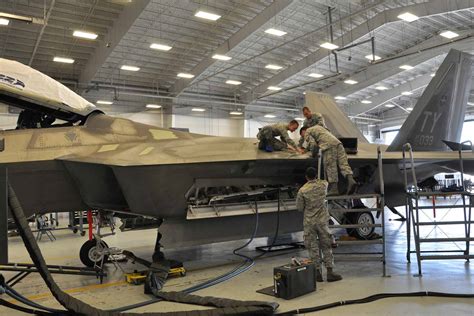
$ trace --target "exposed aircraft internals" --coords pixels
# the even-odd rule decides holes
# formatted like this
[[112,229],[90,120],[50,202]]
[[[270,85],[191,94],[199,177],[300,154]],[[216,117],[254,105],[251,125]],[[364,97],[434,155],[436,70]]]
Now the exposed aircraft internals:
[[250,1],[152,0],[38,0],[22,1],[0,0],[0,267],[0,315],[105,315],[134,314],[167,315],[284,315],[311,314],[331,308],[329,313],[396,314],[471,313],[473,296],[470,269],[474,197],[474,89],[473,0],[376,1],[278,0]]

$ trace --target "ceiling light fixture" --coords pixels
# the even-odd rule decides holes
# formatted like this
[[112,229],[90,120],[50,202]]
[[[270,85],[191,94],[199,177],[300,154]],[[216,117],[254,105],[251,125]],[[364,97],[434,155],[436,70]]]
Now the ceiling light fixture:
[[335,44],[328,42],[326,42],[322,44],[319,46],[326,49],[333,50],[339,48],[339,46]]
[[346,100],[347,98],[343,96],[335,96],[334,98],[337,100]]
[[111,105],[114,103],[111,101],[107,101],[99,100],[95,102],[98,104],[107,105]]
[[232,111],[228,114],[233,115],[239,115],[239,116],[243,114],[242,112],[238,111]]
[[0,25],[5,26],[9,25],[10,20],[9,19],[1,18],[0,19]]
[[99,34],[83,31],[77,30],[73,32],[73,36],[82,38],[87,39],[93,40],[97,39],[98,35]]
[[373,102],[369,100],[362,100],[361,103],[364,104],[370,104]]
[[227,61],[232,59],[233,58],[225,55],[217,54],[216,54],[211,57],[214,59],[225,61]]
[[275,86],[270,86],[266,89],[274,91],[278,91],[282,89],[282,88]]
[[265,29],[265,33],[266,33],[277,36],[282,36],[287,34],[288,33],[277,29],[271,28],[266,30]]
[[194,15],[196,17],[202,18],[203,19],[215,21],[221,18],[221,15],[215,14],[216,13],[207,12],[202,10],[198,10]]
[[276,118],[276,116],[271,114],[267,114],[263,117],[268,118]]
[[153,104],[147,104],[146,107],[149,108],[154,109],[158,109],[162,107],[161,105]]
[[371,60],[371,61],[375,60],[376,61],[381,59],[381,57],[376,55],[374,55],[374,58],[372,54],[368,54],[370,55],[366,55],[365,58]]
[[400,93],[402,94],[400,95],[408,96],[414,94],[412,92],[408,91],[404,91]]
[[437,74],[435,73],[431,73],[430,76],[433,77]]
[[233,85],[240,85],[242,82],[234,80],[228,80],[224,83],[228,84]]
[[409,22],[411,22],[415,21],[419,19],[419,17],[411,13],[407,12],[404,12],[396,17],[402,20]]
[[343,82],[347,84],[353,85],[358,83],[359,82],[351,79],[348,79]]
[[406,110],[411,111],[413,110],[413,107],[407,107]]
[[384,86],[376,86],[375,89],[383,91],[386,90],[390,89]]
[[192,108],[192,111],[195,112],[202,112],[207,111],[203,108]]
[[168,51],[172,49],[172,46],[164,45],[165,44],[152,43],[150,46],[151,49],[161,50],[164,51]]
[[186,73],[179,73],[178,72],[177,77],[189,79],[194,77],[194,75]]
[[314,78],[320,78],[324,77],[324,75],[316,73],[311,73],[307,75]]
[[414,68],[413,66],[409,65],[402,65],[398,67],[401,69],[406,70],[410,70]]
[[459,34],[448,30],[446,31],[444,31],[439,34],[439,35],[449,39],[451,39],[459,36]]
[[54,57],[53,60],[55,62],[66,63],[71,64],[75,62],[75,60],[70,58],[58,57]]
[[265,68],[274,70],[278,70],[283,68],[284,67],[277,65],[273,64],[269,64],[265,66]]
[[392,108],[396,106],[395,105],[388,103],[390,104],[385,104],[384,106],[388,108]]
[[133,71],[135,72],[140,70],[140,68],[135,66],[123,65],[122,65],[120,69],[123,70],[129,71]]

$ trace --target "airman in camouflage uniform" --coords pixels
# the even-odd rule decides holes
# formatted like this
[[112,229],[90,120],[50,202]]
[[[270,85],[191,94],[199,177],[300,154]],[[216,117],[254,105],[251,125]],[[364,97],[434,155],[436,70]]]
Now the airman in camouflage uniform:
[[[298,128],[299,124],[296,120],[292,120],[289,124],[279,123],[265,126],[261,128],[257,135],[259,142],[259,149],[271,152],[274,151],[281,151],[287,149],[288,147],[293,150],[296,150],[296,145],[294,141],[288,136],[288,131],[294,132]],[[279,135],[280,140],[276,139]]]
[[299,147],[303,149],[305,153],[306,152],[310,152],[312,155],[312,157],[317,157],[317,153],[319,149],[319,148],[315,142],[314,139],[309,137],[305,138],[307,127],[303,126],[300,130],[300,142]]
[[324,264],[327,270],[327,282],[342,280],[341,276],[333,272],[333,256],[331,244],[332,240],[331,234],[329,230],[328,224],[330,217],[328,210],[325,203],[327,188],[328,184],[326,180],[316,179],[316,168],[308,168],[306,171],[306,179],[309,181],[299,189],[296,200],[298,210],[304,213],[304,238],[305,246],[309,253],[311,259],[316,264],[317,270],[316,278],[319,283],[323,281],[321,269],[321,260],[319,248],[321,248]]
[[324,174],[329,183],[328,195],[339,195],[338,186],[338,166],[342,175],[347,178],[348,186],[346,194],[351,194],[355,191],[356,185],[351,167],[349,166],[347,156],[344,148],[341,142],[330,132],[325,127],[318,125],[306,129],[305,138],[313,138],[315,142],[321,151],[324,165]]
[[[302,128],[307,128],[312,127],[316,125],[320,125],[326,127],[325,122],[323,116],[319,113],[315,113],[313,114],[309,108],[305,106],[303,109],[303,114],[305,118]],[[303,137],[300,137],[299,144],[298,144],[300,148],[303,148],[304,141],[305,141]]]

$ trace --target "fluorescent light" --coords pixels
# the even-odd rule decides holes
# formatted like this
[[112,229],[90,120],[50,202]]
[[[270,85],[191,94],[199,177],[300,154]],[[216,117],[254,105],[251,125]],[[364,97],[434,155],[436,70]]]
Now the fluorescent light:
[[305,92],[304,90],[303,95],[306,95],[306,91]]
[[126,65],[122,65],[121,68],[122,70],[131,71],[139,71],[140,69],[139,67]]
[[467,102],[467,105],[472,106],[474,106],[474,102]]
[[114,104],[113,103],[112,101],[107,101],[100,100],[96,101],[97,104],[110,105]]
[[263,117],[268,118],[276,118],[276,116],[271,114],[267,114]]
[[381,58],[382,57],[375,55],[374,57],[376,58],[373,58],[373,55],[371,54],[367,55],[366,54],[365,58],[371,60],[371,61],[374,60],[380,60]]
[[192,108],[192,111],[195,112],[202,112],[207,111],[203,108]]
[[369,100],[362,100],[361,103],[364,104],[370,104],[373,102]]
[[282,66],[271,64],[269,64],[265,66],[265,68],[274,70],[278,70],[283,68]]
[[54,57],[53,60],[55,62],[66,63],[71,64],[75,62],[75,60],[70,58],[58,57]]
[[376,124],[368,124],[369,127],[376,127]]
[[335,99],[338,100],[346,100],[347,98],[343,96],[335,96]]
[[417,20],[420,18],[412,13],[406,12],[396,16],[400,19],[408,22],[412,22]]
[[460,35],[456,33],[448,30],[449,31],[444,31],[439,34],[439,35],[449,39],[451,39],[459,36]]
[[430,76],[433,77],[437,74],[435,73],[431,73]]
[[172,47],[167,45],[155,43],[152,43],[150,46],[151,49],[155,49],[159,50],[168,51],[171,49],[172,49]]
[[384,86],[376,86],[375,89],[383,91],[386,90],[388,90],[388,88]]
[[211,57],[214,59],[220,60],[224,61],[227,61],[232,59],[233,58],[225,55],[216,54]]
[[242,115],[243,113],[239,111],[232,111],[228,114],[233,115]]
[[413,93],[409,91],[404,91],[400,93],[402,94],[400,95],[409,96],[407,95],[412,95]]
[[153,104],[147,104],[146,107],[149,108],[154,109],[158,109],[162,107],[161,105]]
[[311,73],[307,75],[314,78],[320,78],[324,77],[324,75],[316,73]]
[[388,103],[390,104],[385,104],[384,106],[388,108],[392,108],[396,106],[395,105]]
[[407,65],[402,65],[398,67],[401,69],[406,70],[410,70],[414,68],[413,66]]
[[240,85],[242,82],[234,80],[228,80],[224,83],[228,84],[233,85]]
[[358,83],[359,82],[351,79],[348,79],[343,82],[347,84],[353,85]]
[[194,77],[194,75],[186,73],[179,73],[178,72],[177,77],[184,78],[185,78],[189,79]]
[[413,107],[407,107],[406,110],[411,111],[413,110]]
[[332,43],[326,42],[322,44],[321,43],[320,47],[325,48],[331,50],[333,50],[339,48],[339,46]]
[[265,29],[265,33],[266,33],[277,36],[282,36],[287,34],[288,33],[277,29],[271,28],[266,30]]
[[278,91],[282,89],[282,88],[274,86],[270,86],[266,89],[274,91]]
[[196,17],[202,18],[205,19],[215,21],[222,17],[221,16],[217,14],[212,13],[200,10],[193,15]]
[[82,31],[77,30],[73,32],[73,36],[88,39],[95,40],[98,36],[99,35],[94,33]]
[[10,20],[9,19],[1,18],[0,19],[0,25],[6,26],[9,25]]

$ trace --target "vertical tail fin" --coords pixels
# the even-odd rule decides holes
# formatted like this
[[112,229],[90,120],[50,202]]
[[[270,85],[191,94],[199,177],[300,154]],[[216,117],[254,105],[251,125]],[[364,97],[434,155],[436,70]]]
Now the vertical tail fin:
[[474,56],[452,49],[446,57],[433,78],[430,82],[400,130],[397,136],[386,151],[401,151],[403,144],[410,143],[415,151],[444,151],[449,149],[443,141],[444,140],[459,142],[461,135],[469,92],[471,87],[473,60]]
[[339,137],[357,137],[359,143],[367,143],[368,141],[358,128],[347,116],[334,101],[333,97],[327,94],[315,92],[308,92],[306,94],[306,101],[305,105],[308,106],[313,113],[320,113],[324,118],[326,125],[333,134]]

